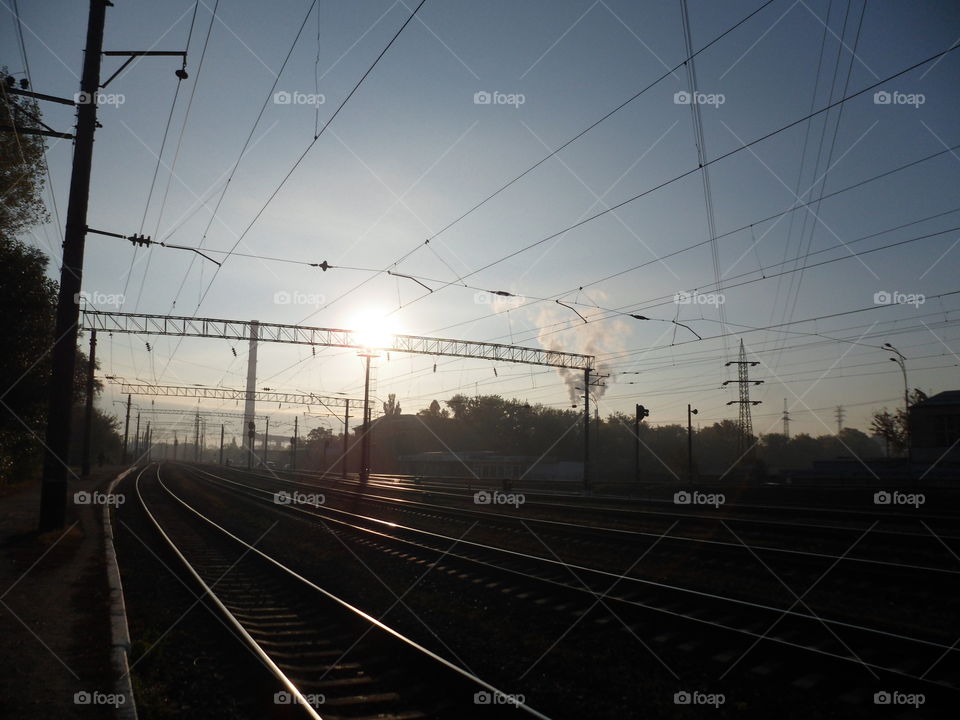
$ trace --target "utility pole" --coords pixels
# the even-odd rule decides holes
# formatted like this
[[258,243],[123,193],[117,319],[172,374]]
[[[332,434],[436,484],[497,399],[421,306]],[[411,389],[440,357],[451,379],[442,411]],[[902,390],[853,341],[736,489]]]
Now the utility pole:
[[178,435],[176,431],[174,431],[174,439],[173,460],[175,461],[177,460],[178,448]]
[[345,405],[344,424],[343,450],[341,464],[341,477],[345,479],[347,476],[347,462],[348,446],[349,430],[350,408],[350,400],[346,399]]
[[199,459],[199,448],[200,426],[200,418],[199,409],[195,413],[194,444],[194,460],[196,463]]
[[128,460],[128,436],[130,417],[131,401],[132,395],[128,394],[128,399],[126,405],[124,432],[124,439],[122,457],[122,463],[126,464]]
[[688,478],[690,483],[692,484],[694,480],[693,445],[692,422],[692,415],[698,414],[698,410],[693,408],[689,403],[687,407],[688,413]]
[[583,461],[583,487],[584,493],[589,491],[591,478],[590,467],[590,433],[589,429],[590,423],[589,400],[590,376],[591,372],[591,368],[585,368],[584,373],[584,438]]
[[640,443],[639,432],[641,416],[641,405],[637,404],[635,408],[634,435],[634,446],[635,482],[639,484],[640,478]]
[[40,531],[61,528],[65,525],[71,420],[81,284],[94,136],[97,123],[96,97],[99,91],[102,50],[107,0],[90,0],[85,52],[80,91],[89,102],[79,104],[74,149],[54,335],[54,344],[51,355],[51,374],[39,523]]
[[140,434],[140,411],[138,410],[136,425],[136,435],[135,458],[135,462],[139,463],[140,459],[140,445],[141,441]]
[[86,383],[86,400],[82,443],[81,477],[86,477],[90,474],[90,448],[92,433],[96,352],[96,330],[92,329],[90,335],[90,344]]
[[298,418],[299,417],[295,416],[295,424],[292,448],[291,469],[296,470],[296,459],[298,440]]
[[222,422],[221,427],[220,439],[219,456],[219,463],[222,467],[223,463],[223,456],[224,434],[224,425]]
[[252,460],[254,452],[255,428],[255,424],[253,420],[248,421],[248,429],[247,433],[248,437],[248,442],[246,447],[247,453],[247,469],[252,470]]
[[203,462],[203,450],[205,447],[205,433],[206,419],[204,418],[202,422],[201,428],[200,445],[200,451],[199,456],[200,462]]
[[790,431],[789,427],[790,417],[789,411],[787,405],[787,400],[788,399],[784,398],[783,405],[784,406],[782,418],[783,422],[783,433],[787,440],[791,439],[790,438]]
[[372,420],[369,401],[370,371],[371,359],[374,354],[367,349],[366,353],[361,353],[361,356],[365,357],[365,382],[363,415],[364,419],[363,432],[361,438],[361,456],[360,479],[364,483],[369,480],[370,466],[370,425]]
[[268,446],[269,424],[269,417],[267,417],[266,420],[264,437],[263,448],[263,464],[265,468],[267,463],[268,457]]
[[146,431],[145,443],[146,447],[146,459],[148,463],[151,461],[152,439],[151,429],[151,425],[150,421],[147,422]]
[[642,405],[638,404],[635,407],[635,420],[634,425],[635,447],[634,460],[635,458],[635,479],[639,484],[640,476],[640,440],[639,436],[640,424],[645,417],[649,416],[649,410]]
[[840,405],[835,408],[835,415],[837,422],[837,431],[838,437],[843,429],[843,424],[845,417],[845,412],[843,407],[844,406]]

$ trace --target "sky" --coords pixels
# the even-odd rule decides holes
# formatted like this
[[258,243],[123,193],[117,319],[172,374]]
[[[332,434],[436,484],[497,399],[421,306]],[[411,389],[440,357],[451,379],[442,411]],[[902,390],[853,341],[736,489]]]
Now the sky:
[[[395,332],[594,353],[606,386],[594,393],[601,415],[647,406],[649,424],[685,423],[687,403],[697,408],[699,425],[737,418],[734,362],[742,339],[751,367],[754,432],[779,432],[786,398],[792,433],[833,434],[842,405],[845,425],[867,430],[872,411],[902,404],[904,378],[881,345],[891,342],[905,356],[909,384],[930,394],[960,387],[960,247],[958,100],[960,48],[886,81],[960,41],[960,6],[950,2],[774,0],[634,3],[624,0],[485,2],[427,0],[378,61],[378,56],[418,6],[410,0],[353,2],[172,0],[160,4],[119,0],[107,11],[105,50],[184,50],[189,78],[178,82],[179,57],[148,57],[133,63],[102,91],[87,225],[205,250],[222,268],[190,251],[151,247],[96,235],[87,237],[83,285],[89,305],[100,309],[358,329],[375,318]],[[500,395],[563,408],[573,403],[564,378],[552,368],[392,353],[374,360],[376,399],[395,393],[406,413],[459,393]],[[0,63],[22,78],[25,54],[35,91],[71,98],[78,90],[86,21],[86,3],[1,0]],[[158,384],[244,387],[246,343],[117,335],[98,338],[103,375]],[[256,385],[283,391],[362,396],[363,360],[350,350],[262,344]],[[49,271],[56,278],[72,155],[70,140],[48,142],[50,222],[23,237],[55,258]],[[70,132],[74,110],[45,102],[45,122]],[[303,408],[260,406],[282,433]],[[476,209],[479,203],[637,94],[630,102]],[[342,427],[313,408],[301,427]],[[101,402],[109,412],[124,396],[109,382]],[[232,402],[203,401],[202,409],[239,410]],[[101,77],[108,78],[123,59],[105,57]],[[193,403],[157,399],[156,407],[197,407]]]

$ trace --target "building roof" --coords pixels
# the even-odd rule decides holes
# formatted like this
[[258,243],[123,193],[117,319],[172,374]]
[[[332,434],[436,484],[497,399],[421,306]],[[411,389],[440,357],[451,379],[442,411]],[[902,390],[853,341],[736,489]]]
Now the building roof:
[[952,390],[938,393],[915,405],[914,407],[919,407],[955,405],[960,406],[960,390]]

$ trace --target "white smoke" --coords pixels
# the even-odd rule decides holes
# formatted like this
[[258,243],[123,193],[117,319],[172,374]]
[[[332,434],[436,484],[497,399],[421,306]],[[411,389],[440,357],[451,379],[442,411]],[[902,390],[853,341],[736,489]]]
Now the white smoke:
[[[585,323],[571,310],[559,305],[541,309],[538,313],[536,323],[540,330],[538,338],[542,347],[550,350],[591,355],[597,358],[593,368],[592,378],[609,374],[600,385],[592,386],[591,395],[596,400],[602,398],[610,384],[615,380],[615,373],[610,369],[607,357],[627,350],[625,340],[631,329],[629,324],[621,317],[600,320],[606,313],[598,309],[594,310],[577,305],[577,310],[589,321]],[[565,368],[557,368],[558,373],[565,383],[572,406],[580,404],[585,373],[580,370]],[[599,304],[606,300],[606,295],[599,291],[593,291],[591,300]]]

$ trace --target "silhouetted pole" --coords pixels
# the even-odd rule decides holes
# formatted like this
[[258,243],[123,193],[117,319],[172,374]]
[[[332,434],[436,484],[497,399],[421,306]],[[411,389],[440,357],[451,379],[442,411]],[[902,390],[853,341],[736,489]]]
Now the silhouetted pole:
[[583,487],[584,491],[588,491],[590,486],[590,413],[589,406],[590,368],[584,369],[584,432]]
[[350,400],[346,399],[345,404],[344,427],[343,449],[341,467],[341,474],[342,478],[347,478],[347,464],[348,444],[349,430],[350,408]]
[[247,468],[248,470],[252,469],[252,460],[254,452],[255,429],[255,425],[254,421],[249,421],[248,426],[247,462]]
[[639,484],[640,478],[640,440],[639,436],[640,418],[640,406],[638,403],[635,408],[635,420],[634,424],[635,448],[634,456],[635,464],[635,481]]
[[146,450],[146,457],[148,464],[151,460],[152,440],[151,428],[151,424],[148,420],[146,428],[146,436],[145,440]]
[[140,449],[141,445],[140,428],[140,411],[138,410],[136,426],[136,430],[135,455],[135,460],[138,464],[140,460]]
[[52,353],[39,526],[42,531],[64,527],[66,515],[67,481],[79,313],[79,296],[81,286],[94,135],[97,123],[96,97],[99,90],[103,38],[107,0],[90,0],[85,52],[80,90],[89,101],[78,105],[77,121],[61,270]]
[[128,394],[128,399],[126,405],[126,409],[124,431],[124,440],[122,458],[122,463],[126,464],[128,460],[128,435],[130,418],[131,400],[132,395]]
[[81,476],[86,477],[90,475],[90,449],[92,434],[92,425],[93,415],[96,345],[96,329],[90,332],[90,344],[86,383],[86,398],[82,444]]
[[291,468],[295,470],[296,468],[296,459],[298,440],[298,417],[295,417],[295,427],[294,431],[292,451]]
[[266,420],[263,448],[263,464],[265,468],[267,463],[268,457],[268,446],[269,424],[269,417],[267,417]]
[[693,483],[694,477],[693,452],[692,419],[692,414],[698,414],[698,409],[692,409],[689,403],[687,407],[688,411],[688,478],[691,483]]
[[370,368],[372,355],[369,352],[364,355],[365,359],[365,376],[364,405],[363,412],[364,420],[363,431],[361,439],[361,457],[360,478],[361,482],[366,482],[369,480],[370,466],[370,430],[371,416],[369,403]]
[[221,424],[220,442],[219,453],[219,464],[223,466],[223,456],[224,434],[224,424]]

